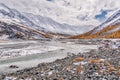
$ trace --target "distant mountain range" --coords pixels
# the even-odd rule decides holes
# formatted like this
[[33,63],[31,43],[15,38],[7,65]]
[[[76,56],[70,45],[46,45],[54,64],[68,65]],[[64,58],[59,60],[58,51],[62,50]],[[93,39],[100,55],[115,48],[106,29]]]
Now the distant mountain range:
[[120,10],[117,11],[117,12],[113,14],[113,15],[100,25],[95,28],[92,30],[80,35],[70,37],[73,39],[77,39],[81,38],[85,39],[94,38],[120,38]]
[[[9,8],[9,7],[2,3],[0,3],[0,39],[19,39],[17,38],[24,39],[33,39],[50,38],[61,38],[68,37],[72,36],[71,38],[75,39],[76,38],[120,38],[120,34],[119,36],[120,30],[120,10],[118,11],[109,18],[104,22],[100,25],[92,30],[88,32],[85,31],[90,30],[87,28],[92,28],[93,26],[90,27],[90,25],[86,26],[78,26],[62,23],[60,23],[52,19],[52,18],[39,15],[32,14],[32,13],[23,12],[17,11],[19,10]],[[76,36],[73,35],[78,35]],[[82,17],[81,19],[83,19]],[[82,33],[84,34],[81,34]],[[79,35],[80,34],[82,35]]]
[[[12,9],[1,3],[0,6],[0,32],[1,30],[0,34],[2,37],[0,38],[5,38],[5,37],[12,38],[19,38],[15,36],[17,33],[21,33],[22,38],[24,38],[29,35],[29,38],[36,38],[36,39],[41,38],[50,38],[50,35],[53,39],[53,37],[71,35],[79,34],[82,32],[78,31],[82,29],[81,28],[77,26],[74,26],[66,24],[61,24],[49,18],[38,15],[34,15],[29,13],[21,13],[15,9]],[[22,27],[20,26],[25,26],[26,28],[26,29]],[[39,32],[41,34],[37,35],[39,34],[35,32]],[[5,31],[7,32],[4,32]],[[34,34],[36,35],[33,35]],[[3,36],[4,34],[4,37]],[[48,36],[49,34],[49,37]]]

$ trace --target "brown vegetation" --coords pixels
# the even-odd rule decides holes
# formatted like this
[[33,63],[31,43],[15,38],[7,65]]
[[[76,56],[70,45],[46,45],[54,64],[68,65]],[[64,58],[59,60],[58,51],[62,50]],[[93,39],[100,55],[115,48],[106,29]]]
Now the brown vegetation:
[[118,31],[117,31],[113,33],[106,36],[103,36],[103,38],[120,38],[120,30]]
[[119,77],[120,75],[120,71],[116,74],[118,74]]
[[75,59],[74,58],[74,62],[79,62],[84,60],[84,58],[83,57],[79,57]]
[[113,72],[116,71],[115,66],[114,68],[113,66],[109,68],[109,72]]
[[120,70],[120,66],[118,66],[118,70]]
[[104,65],[107,66],[111,66],[110,62],[109,61],[105,61]]
[[114,25],[106,27],[99,31],[100,32],[92,33],[96,30],[94,29],[86,33],[80,35],[69,37],[72,39],[85,39],[98,38],[120,38],[120,30],[116,31],[112,33],[106,33],[112,30],[120,27],[120,23],[119,25]]
[[100,59],[90,59],[90,63],[94,63],[92,64],[98,63],[102,63],[102,60]]
[[81,65],[77,67],[77,72],[82,72],[83,70],[83,66]]

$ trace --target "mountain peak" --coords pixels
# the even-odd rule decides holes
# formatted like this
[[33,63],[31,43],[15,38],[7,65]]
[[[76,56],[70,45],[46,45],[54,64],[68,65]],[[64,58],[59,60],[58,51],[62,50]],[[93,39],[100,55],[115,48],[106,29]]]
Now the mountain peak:
[[10,12],[10,10],[5,4],[1,3],[0,4],[0,11],[4,11],[8,13]]

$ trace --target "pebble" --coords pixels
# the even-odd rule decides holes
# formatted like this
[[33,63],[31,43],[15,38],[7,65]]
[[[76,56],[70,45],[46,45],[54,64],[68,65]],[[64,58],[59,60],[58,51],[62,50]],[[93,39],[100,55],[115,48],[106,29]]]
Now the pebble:
[[[11,78],[16,78],[16,80],[25,80],[29,79],[34,80],[120,80],[120,50],[116,48],[117,49],[109,49],[101,47],[100,49],[96,50],[91,50],[90,52],[80,53],[76,55],[71,52],[69,52],[67,57],[63,59],[57,59],[56,61],[49,63],[42,63],[40,64],[36,67],[28,69],[21,70],[14,73],[6,74],[7,75],[2,75],[0,76],[0,80],[7,80],[8,76],[10,78],[9,80],[15,80]],[[95,41],[94,41],[90,44],[95,43]],[[8,75],[12,74],[12,76],[10,76]]]

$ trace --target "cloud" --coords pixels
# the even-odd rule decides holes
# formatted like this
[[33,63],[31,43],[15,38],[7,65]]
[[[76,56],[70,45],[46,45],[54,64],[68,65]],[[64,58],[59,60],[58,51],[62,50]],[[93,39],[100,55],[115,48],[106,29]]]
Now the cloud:
[[[116,11],[120,8],[119,2],[120,4],[120,0],[55,0],[52,2],[45,0],[0,0],[0,2],[1,2],[12,8],[14,8],[22,12],[32,13],[36,15],[41,15],[43,16],[52,18],[52,19],[57,21],[57,22],[70,24],[73,25],[96,25],[94,26],[98,25],[106,19]],[[107,14],[105,14],[106,12],[104,13],[104,11],[107,11]],[[103,12],[101,12],[102,10]]]

